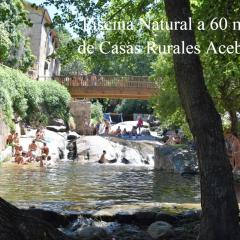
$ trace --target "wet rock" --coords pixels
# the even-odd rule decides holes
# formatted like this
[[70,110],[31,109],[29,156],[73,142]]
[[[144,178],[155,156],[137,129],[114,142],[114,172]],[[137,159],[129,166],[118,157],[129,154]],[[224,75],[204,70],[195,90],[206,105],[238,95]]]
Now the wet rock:
[[66,132],[66,127],[64,126],[48,126],[45,128],[51,131],[58,132]]
[[[19,240],[40,239],[63,240],[69,240],[71,239],[57,229],[48,221],[43,218],[50,219],[49,218],[49,214],[46,218],[46,216],[44,212],[45,218],[38,217],[44,213],[36,212],[31,212],[28,210],[22,210],[12,205],[0,198],[0,213],[1,217],[0,220],[0,240],[14,240],[18,239]],[[54,214],[55,221],[59,220],[58,217]],[[62,217],[60,217],[60,218],[62,222]],[[52,217],[52,212],[51,215]]]
[[142,230],[138,227],[134,225],[128,225],[124,224],[126,225],[119,225],[119,227],[112,232],[112,236],[109,240],[114,238],[117,240],[119,239],[124,240],[152,240],[152,239],[149,234]]
[[93,226],[89,226],[77,231],[77,239],[82,240],[103,240],[107,238],[107,232],[102,228]]
[[169,223],[162,221],[158,221],[153,223],[148,227],[147,231],[152,238],[158,240],[164,239],[164,240],[170,237],[174,236],[174,231],[172,225],[169,224]]
[[62,119],[50,119],[49,124],[49,125],[58,126],[65,126],[64,120]]
[[128,159],[124,158],[122,158],[121,162],[125,164],[129,164],[130,162]]
[[134,219],[138,226],[139,225],[148,225],[154,222],[156,218],[157,213],[149,211],[144,211],[142,212],[136,212],[134,215]]
[[157,213],[155,217],[155,221],[162,221],[166,222],[170,224],[175,224],[178,220],[179,219],[175,216],[173,216],[169,214],[162,212],[158,212],[160,213]]
[[75,133],[71,132],[73,133],[68,134],[67,139],[68,140],[76,140],[79,136]]
[[200,220],[201,216],[201,211],[199,210],[189,210],[187,211],[186,211],[178,215],[178,218],[185,221],[186,223],[186,221],[189,222],[196,221]]
[[198,171],[193,167],[189,166],[185,166],[182,171],[181,174],[183,176],[190,176],[198,174]]
[[34,217],[40,220],[40,219],[50,224],[54,227],[57,228],[61,226],[61,227],[65,227],[66,226],[72,221],[77,218],[77,216],[67,217],[69,216],[64,216],[55,212],[39,209],[31,208],[26,210],[22,210],[23,212],[23,214]]
[[161,146],[155,147],[154,152],[154,165],[155,169],[170,172],[179,173],[184,175],[185,174],[195,175],[197,172],[198,167],[197,158],[196,152],[192,150],[187,146],[183,145],[163,145]]

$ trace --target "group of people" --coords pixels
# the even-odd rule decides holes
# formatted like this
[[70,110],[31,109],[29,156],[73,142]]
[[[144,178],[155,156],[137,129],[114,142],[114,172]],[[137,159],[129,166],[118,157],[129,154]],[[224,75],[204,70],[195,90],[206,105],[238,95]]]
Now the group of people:
[[[141,135],[141,129],[143,126],[143,121],[141,117],[138,117],[137,125],[132,127],[131,131],[127,131],[127,129],[125,128],[122,130],[120,126],[115,130],[111,130],[111,125],[109,121],[105,119],[104,118],[103,124],[104,130],[102,134],[105,135],[111,135],[121,137],[121,136],[125,137],[129,137],[134,136]],[[100,134],[100,130],[101,124],[102,123],[98,122],[95,127],[96,129],[96,134]]]
[[14,159],[14,162],[18,164],[28,164],[28,163],[36,161],[36,162],[40,162],[40,167],[43,167],[45,159],[46,160],[50,160],[51,158],[49,155],[49,149],[46,142],[44,142],[44,131],[42,128],[38,128],[40,129],[37,129],[35,139],[33,139],[31,143],[29,145],[27,150],[23,150],[23,148],[20,144],[19,138],[19,134],[13,131],[8,135],[6,143],[10,146],[12,147],[12,155]]

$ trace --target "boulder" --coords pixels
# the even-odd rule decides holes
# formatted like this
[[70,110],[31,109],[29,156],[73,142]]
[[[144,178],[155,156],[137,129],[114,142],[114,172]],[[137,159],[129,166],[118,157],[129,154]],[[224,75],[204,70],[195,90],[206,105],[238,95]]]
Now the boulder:
[[65,216],[52,211],[49,211],[40,209],[30,208],[31,209],[23,210],[22,211],[25,215],[34,217],[40,220],[42,220],[49,223],[50,224],[54,227],[56,228],[61,227],[66,227],[71,221],[76,219],[78,217],[76,216]]
[[54,132],[66,132],[67,130],[65,126],[47,126],[46,129],[47,129]]
[[177,217],[182,221],[184,220],[184,222],[192,222],[200,220],[201,216],[201,210],[188,210],[179,214],[178,215]]
[[149,211],[139,211],[141,212],[136,212],[134,215],[134,219],[138,226],[139,225],[148,225],[154,222],[155,222],[156,214],[155,212]]
[[89,226],[84,228],[83,229],[77,230],[77,239],[82,240],[103,240],[107,238],[107,232],[102,228],[93,226]]
[[147,231],[150,236],[154,239],[159,240],[163,239],[165,240],[166,238],[174,236],[174,231],[172,225],[169,224],[169,223],[162,221],[158,221],[153,223],[148,227]]
[[62,119],[50,119],[49,124],[49,125],[58,126],[65,126],[64,120]]
[[161,145],[163,146],[159,146],[155,147],[154,152],[154,168],[157,170],[161,170],[169,172],[178,173],[182,174],[183,175],[195,175],[197,172],[198,167],[197,158],[196,152],[192,150],[187,146],[183,145]]
[[170,224],[175,224],[178,220],[179,219],[175,216],[173,216],[169,214],[162,212],[158,212],[155,217],[155,221],[162,221],[166,222]]

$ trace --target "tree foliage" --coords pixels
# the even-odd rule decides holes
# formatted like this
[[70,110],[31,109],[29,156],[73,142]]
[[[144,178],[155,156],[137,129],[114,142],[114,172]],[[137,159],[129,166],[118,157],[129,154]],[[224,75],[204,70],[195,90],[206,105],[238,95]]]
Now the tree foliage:
[[91,118],[93,122],[94,123],[101,122],[103,119],[103,109],[102,104],[97,101],[91,104]]
[[30,21],[27,17],[27,13],[24,8],[23,1],[21,0],[2,0],[0,3],[0,62],[11,67],[17,68],[25,72],[27,71],[30,66],[34,63],[35,58],[31,51],[28,39],[24,36],[23,31],[24,28],[31,25]]
[[0,106],[4,113],[5,119],[9,126],[13,126],[13,120],[15,116],[19,116],[23,119],[29,122],[36,118],[36,114],[39,114],[38,118],[44,118],[46,123],[48,119],[56,118],[61,118],[67,120],[69,115],[68,106],[70,100],[70,96],[66,88],[54,81],[37,81],[30,79],[24,74],[20,71],[9,68],[8,67],[0,66]]

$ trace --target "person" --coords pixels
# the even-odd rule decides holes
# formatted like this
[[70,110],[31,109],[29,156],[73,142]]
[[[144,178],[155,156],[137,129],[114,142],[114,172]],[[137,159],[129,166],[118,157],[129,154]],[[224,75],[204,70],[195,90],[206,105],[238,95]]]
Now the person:
[[116,163],[117,161],[117,159],[116,158],[111,160],[106,159],[106,152],[104,149],[103,152],[101,156],[99,161],[97,161],[101,164],[106,163]]
[[47,158],[49,154],[49,149],[46,143],[44,141],[43,146],[41,150],[42,154],[42,156],[45,156]]
[[131,132],[131,136],[137,136],[137,130],[135,126],[133,126]]
[[37,145],[34,139],[31,144],[29,146],[29,153],[30,161],[35,159],[36,157]]
[[105,134],[108,135],[109,133],[110,128],[110,124],[105,118],[104,122],[105,126]]
[[178,130],[175,130],[175,133],[172,138],[174,144],[180,144],[181,143],[181,139],[179,135]]
[[45,156],[41,156],[40,159],[40,167],[44,167],[44,162],[42,161],[46,160]]
[[121,134],[121,129],[119,125],[115,132],[116,137],[117,136],[120,136]]
[[22,145],[21,147],[18,143],[16,146],[15,144],[15,152],[14,157],[15,155],[15,162],[19,164],[22,163],[23,160],[22,155]]
[[28,158],[27,153],[23,151],[22,154],[22,164],[25,164],[23,165],[27,164],[29,159]]
[[230,161],[231,165],[233,169],[233,171],[240,170],[240,141],[237,137],[233,135],[229,129],[225,134],[225,139],[227,154]]
[[100,121],[98,121],[95,127],[96,133],[96,135],[99,135],[100,125]]
[[6,141],[6,145],[9,146],[11,146],[12,150],[12,156],[14,156],[14,139],[15,133],[16,132],[12,131],[11,132],[8,136]]
[[101,163],[102,164],[107,162],[107,160],[105,156],[106,155],[106,151],[104,149],[103,152],[100,158],[99,163]]
[[122,132],[122,136],[127,136],[128,134],[128,133],[125,127],[124,130]]
[[19,135],[20,134],[16,133],[15,132],[13,140],[13,144],[14,146],[18,145],[20,140],[19,139]]
[[12,146],[14,139],[15,133],[16,132],[12,131],[11,132],[8,136],[6,142],[7,145],[11,145]]
[[138,130],[139,128],[139,135],[141,135],[141,129],[143,125],[143,121],[140,115],[138,118],[137,127]]
[[42,140],[43,140],[44,135],[43,130],[39,128],[39,129],[36,130],[36,140],[39,140],[37,141]]

